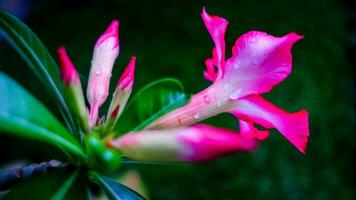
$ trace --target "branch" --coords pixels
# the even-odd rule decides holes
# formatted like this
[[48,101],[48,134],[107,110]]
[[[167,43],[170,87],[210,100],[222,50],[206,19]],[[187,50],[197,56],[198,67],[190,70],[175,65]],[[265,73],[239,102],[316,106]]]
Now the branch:
[[46,173],[48,170],[56,168],[60,168],[66,166],[66,165],[56,160],[50,160],[50,161],[37,164],[34,163],[23,167],[18,169],[14,169],[6,171],[0,172],[0,191],[3,191],[11,189],[15,184],[25,181],[32,177],[32,176]]

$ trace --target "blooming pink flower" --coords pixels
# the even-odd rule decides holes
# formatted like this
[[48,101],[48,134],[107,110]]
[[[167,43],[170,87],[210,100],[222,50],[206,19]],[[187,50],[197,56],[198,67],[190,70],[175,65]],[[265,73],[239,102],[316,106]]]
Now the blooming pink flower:
[[109,146],[119,149],[123,154],[131,158],[139,160],[161,161],[196,162],[208,160],[227,154],[239,151],[252,151],[256,149],[258,143],[253,139],[247,139],[232,131],[217,128],[206,125],[197,125],[187,128],[179,128],[163,130],[150,130],[130,133],[122,136],[115,140],[109,142]]
[[104,103],[108,95],[109,89],[110,80],[113,66],[116,59],[119,53],[119,39],[118,30],[119,22],[115,19],[101,36],[98,40],[95,45],[89,79],[87,91],[87,96],[90,106],[89,118],[90,120],[90,126],[93,127],[96,123],[100,106]]
[[259,95],[270,91],[273,87],[281,82],[291,73],[292,65],[292,61],[291,48],[294,43],[303,38],[295,33],[291,33],[281,37],[275,37],[263,32],[253,31],[247,33],[238,38],[232,49],[232,57],[226,60],[225,57],[225,44],[224,37],[228,23],[225,19],[215,16],[209,16],[203,8],[202,17],[203,21],[209,32],[214,42],[215,46],[212,52],[212,58],[206,59],[206,70],[204,73],[205,78],[213,82],[211,86],[193,96],[190,102],[186,105],[174,111],[163,116],[148,126],[147,128],[152,129],[172,128],[178,126],[187,126],[223,112],[228,112],[239,118],[240,124],[240,131],[242,135],[248,138],[255,138],[263,140],[268,137],[268,132],[259,130],[254,127],[254,123],[260,125],[267,129],[272,128],[278,129],[286,139],[290,142],[300,151],[304,154],[307,145],[309,133],[308,122],[308,113],[304,110],[294,113],[288,113],[273,105]]

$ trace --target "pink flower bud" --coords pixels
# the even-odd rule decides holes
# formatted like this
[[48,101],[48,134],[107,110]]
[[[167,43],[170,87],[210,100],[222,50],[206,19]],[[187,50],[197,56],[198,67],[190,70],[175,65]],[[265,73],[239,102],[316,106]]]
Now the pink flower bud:
[[223,155],[241,151],[252,151],[256,149],[258,144],[255,139],[246,139],[233,131],[211,127],[206,125],[197,125],[189,128],[181,128],[156,131],[151,130],[131,133],[125,135],[113,141],[109,141],[109,145],[117,149],[130,158],[138,160],[159,161],[198,162],[213,159]]
[[76,84],[80,83],[79,78],[77,71],[74,66],[69,57],[64,47],[59,47],[57,51],[58,53],[60,64],[60,74],[61,78],[65,85]]
[[84,131],[88,132],[89,128],[88,121],[88,115],[82,88],[79,77],[78,78],[78,73],[70,59],[64,47],[58,48],[58,53],[60,65],[61,78],[65,85],[64,90],[65,97],[71,110],[75,117],[76,122],[81,126]]
[[134,76],[135,66],[136,57],[132,56],[128,65],[127,66],[118,82],[117,86],[114,92],[107,116],[107,125],[109,129],[116,125],[115,124],[121,113],[125,107],[125,106],[130,95],[132,90],[134,80]]
[[118,28],[119,22],[116,20],[114,20],[107,29],[98,40],[95,45],[89,79],[87,91],[87,96],[90,106],[90,111],[89,115],[90,119],[90,125],[91,127],[95,126],[100,106],[104,103],[108,95],[109,89],[109,85],[113,66],[116,59],[119,53],[119,45]]
[[118,87],[123,90],[131,91],[132,89],[133,84],[134,80],[135,67],[136,57],[134,56],[132,56],[129,63],[123,73],[118,82],[117,87]]

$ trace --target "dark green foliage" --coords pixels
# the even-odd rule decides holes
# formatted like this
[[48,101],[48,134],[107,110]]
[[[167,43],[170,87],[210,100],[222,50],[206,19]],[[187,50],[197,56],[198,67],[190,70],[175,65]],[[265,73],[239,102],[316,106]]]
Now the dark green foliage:
[[4,133],[16,135],[17,137],[30,138],[38,141],[42,141],[58,147],[69,155],[75,155],[77,159],[86,159],[84,153],[78,142],[64,127],[41,103],[25,90],[22,86],[18,85],[15,81],[0,72],[0,97],[1,101],[0,108],[0,133]]
[[9,192],[8,196],[6,196],[6,199],[16,200],[27,199],[46,200],[50,199],[55,200],[59,200],[64,199],[69,200],[84,199],[88,199],[89,192],[87,186],[86,177],[78,171],[74,171],[65,169],[58,169],[58,170],[50,172],[44,175],[36,177],[19,185]]
[[104,176],[98,175],[100,174],[95,174],[97,180],[99,184],[103,189],[107,196],[110,200],[143,200],[146,199],[134,191],[127,187],[119,183],[114,180]]
[[59,71],[58,67],[51,56],[46,48],[33,32],[24,24],[19,20],[10,14],[0,9],[0,29],[3,34],[11,45],[25,61],[27,65],[42,82],[45,88],[47,88],[50,95],[52,95],[55,99],[63,115],[64,119],[68,124],[73,133],[75,131],[72,117],[69,112],[66,102],[65,102],[61,93],[61,85],[59,79]]
[[137,93],[131,100],[123,114],[119,119],[116,130],[116,134],[122,134],[131,131],[137,131],[142,129],[161,116],[177,108],[182,106],[188,102],[189,98],[184,92],[183,86],[178,80],[171,78],[163,78],[152,82],[141,89]]

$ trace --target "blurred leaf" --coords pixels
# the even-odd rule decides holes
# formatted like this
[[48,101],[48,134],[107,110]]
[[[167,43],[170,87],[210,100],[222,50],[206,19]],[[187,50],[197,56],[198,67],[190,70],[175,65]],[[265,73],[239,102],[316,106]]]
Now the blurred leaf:
[[161,116],[187,103],[189,98],[184,92],[183,86],[179,80],[171,78],[162,78],[151,83],[144,87],[136,94],[119,120],[116,127],[116,132],[120,134],[130,131],[135,131],[140,130]]
[[8,196],[5,197],[8,199],[28,199],[45,200],[49,199],[56,200],[64,199],[69,200],[84,199],[89,199],[88,196],[87,182],[85,174],[82,174],[78,171],[73,171],[66,169],[62,169],[60,170],[52,171],[40,176],[32,178],[32,179],[21,184],[20,184],[9,192]]
[[100,186],[101,186],[108,197],[109,199],[116,200],[144,200],[145,198],[141,196],[141,195],[129,188],[119,183],[114,180],[98,174],[95,174],[95,178],[96,178]]
[[9,42],[39,78],[45,86],[49,92],[56,100],[61,110],[61,112],[65,121],[71,125],[68,127],[75,131],[75,127],[67,105],[61,93],[61,86],[60,84],[58,67],[57,65],[46,48],[43,44],[33,32],[23,23],[15,17],[5,11],[0,10],[0,29],[4,34],[7,38]]
[[140,175],[139,171],[135,170],[129,170],[119,176],[116,180],[120,183],[126,186],[135,191],[147,199],[149,199],[148,197],[148,195],[149,197],[147,188]]
[[70,154],[83,158],[85,158],[85,154],[76,140],[62,125],[43,105],[22,87],[13,80],[4,74],[0,72],[0,97],[1,101],[0,108],[0,134],[13,134],[17,136],[45,142],[58,147]]

